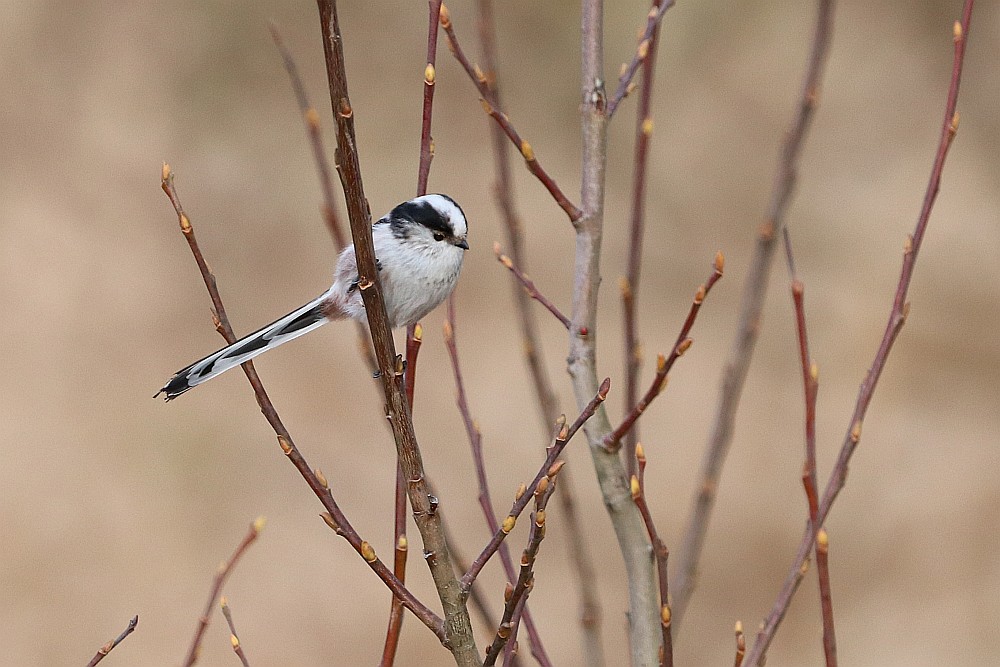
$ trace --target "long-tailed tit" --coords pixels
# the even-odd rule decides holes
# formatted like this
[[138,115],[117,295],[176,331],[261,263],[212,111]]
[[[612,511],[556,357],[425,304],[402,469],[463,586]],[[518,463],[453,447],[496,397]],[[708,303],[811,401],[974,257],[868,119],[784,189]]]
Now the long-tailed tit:
[[[396,329],[414,324],[441,303],[456,287],[467,245],[467,220],[460,206],[448,196],[431,193],[400,204],[372,225],[372,233],[382,289],[390,326]],[[335,270],[333,284],[326,293],[269,325],[178,371],[160,390],[168,401],[196,386],[271,349],[311,331],[330,321],[348,318],[365,321],[366,315],[359,285],[359,277],[354,249],[352,244],[340,253]]]

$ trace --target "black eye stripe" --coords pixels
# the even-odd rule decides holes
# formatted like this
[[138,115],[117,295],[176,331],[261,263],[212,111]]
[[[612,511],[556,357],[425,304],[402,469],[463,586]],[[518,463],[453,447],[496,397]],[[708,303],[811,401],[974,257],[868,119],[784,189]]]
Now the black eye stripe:
[[443,218],[439,212],[429,203],[409,201],[399,205],[389,214],[389,218],[405,217],[427,228],[433,232],[438,232],[448,236],[453,235],[453,229],[449,221]]

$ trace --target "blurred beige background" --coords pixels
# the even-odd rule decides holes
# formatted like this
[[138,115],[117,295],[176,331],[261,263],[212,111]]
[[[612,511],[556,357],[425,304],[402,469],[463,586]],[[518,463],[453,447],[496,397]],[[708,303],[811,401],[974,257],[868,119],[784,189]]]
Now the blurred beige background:
[[[279,25],[329,128],[318,21],[312,2],[171,2],[133,6],[104,1],[0,3],[0,305],[0,428],[5,444],[0,476],[0,628],[6,665],[82,664],[138,612],[139,630],[109,657],[105,665],[178,665],[185,653],[214,572],[258,514],[269,523],[226,587],[246,651],[255,665],[372,665],[380,654],[389,595],[353,552],[316,517],[321,507],[282,456],[241,374],[233,371],[167,406],[149,397],[175,369],[219,347],[204,289],[158,181],[161,161],[169,161],[238,332],[265,324],[327,288],[334,253],[318,214],[320,195],[305,133],[265,22]],[[1000,89],[995,66],[1000,10],[983,1],[974,16],[960,108],[962,123],[910,293],[913,307],[872,407],[848,483],[829,521],[835,604],[843,665],[987,664],[994,661],[998,596],[998,317]],[[666,16],[658,69],[640,333],[650,357],[669,346],[717,248],[726,251],[727,271],[697,323],[694,345],[641,425],[650,460],[649,493],[662,534],[677,547],[691,500],[756,227],[766,205],[780,139],[793,111],[813,18],[813,3],[682,2]],[[936,145],[951,62],[951,25],[961,9],[959,0],[849,2],[839,3],[831,60],[789,221],[806,290],[811,342],[821,370],[819,421],[821,478],[825,479],[887,315],[905,236],[913,228]],[[732,623],[755,628],[777,593],[803,529],[801,389],[786,273],[779,263],[704,558],[699,589],[676,643],[679,664],[725,664],[732,659]],[[482,425],[495,495],[501,505],[538,466],[543,444],[520,354],[508,277],[489,250],[503,232],[491,201],[492,157],[478,98],[441,43],[434,129],[437,151],[430,187],[458,198],[471,219],[471,250],[459,290],[459,338],[474,412]],[[389,555],[394,452],[351,328],[333,325],[261,359],[257,368],[309,462],[323,469],[358,530]],[[341,3],[366,191],[376,215],[415,193],[426,3]],[[578,5],[562,1],[505,3],[498,12],[506,109],[547,168],[575,200],[578,185]],[[441,487],[443,507],[469,553],[486,539],[440,332],[440,312],[426,319],[415,416],[428,468]],[[611,131],[599,372],[621,377],[618,279],[623,263],[635,101],[626,101]],[[602,596],[608,665],[626,664],[623,572],[582,441],[569,454]],[[553,511],[531,603],[549,652],[561,666],[580,663],[575,596],[558,509]],[[530,273],[552,299],[568,308],[573,233],[563,214],[515,160],[517,191],[530,245]],[[818,665],[822,660],[815,578],[808,577],[774,645],[769,665]],[[646,3],[609,3],[606,40],[608,79],[630,54]],[[450,664],[432,636],[409,618],[398,665]],[[573,411],[564,369],[565,333],[542,313],[545,352],[564,410]],[[202,665],[235,664],[220,614],[206,637]],[[448,6],[468,49],[475,53],[475,5],[456,1]],[[418,595],[434,600],[415,542],[410,577]],[[497,563],[482,578],[497,609],[503,584]],[[620,416],[622,395],[613,388],[608,407]]]

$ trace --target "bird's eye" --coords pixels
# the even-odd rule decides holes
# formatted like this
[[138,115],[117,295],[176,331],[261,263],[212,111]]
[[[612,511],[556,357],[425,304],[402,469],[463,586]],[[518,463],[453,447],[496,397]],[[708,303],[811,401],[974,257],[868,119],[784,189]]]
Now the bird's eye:
[[433,233],[433,238],[437,241],[443,241],[445,237],[443,233],[438,232]]

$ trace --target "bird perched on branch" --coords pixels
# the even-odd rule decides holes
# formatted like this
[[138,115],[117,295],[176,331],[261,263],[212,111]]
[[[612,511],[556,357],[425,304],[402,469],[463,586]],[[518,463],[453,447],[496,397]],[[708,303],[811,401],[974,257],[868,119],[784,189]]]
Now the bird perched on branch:
[[[467,220],[460,206],[447,195],[429,194],[401,203],[373,224],[372,233],[380,280],[389,323],[392,328],[405,327],[415,323],[441,303],[456,287],[467,245]],[[178,371],[156,395],[164,394],[167,402],[196,386],[271,349],[334,320],[347,319],[366,320],[366,314],[361,292],[354,246],[350,245],[340,253],[336,265],[333,284],[327,292],[267,326]]]

